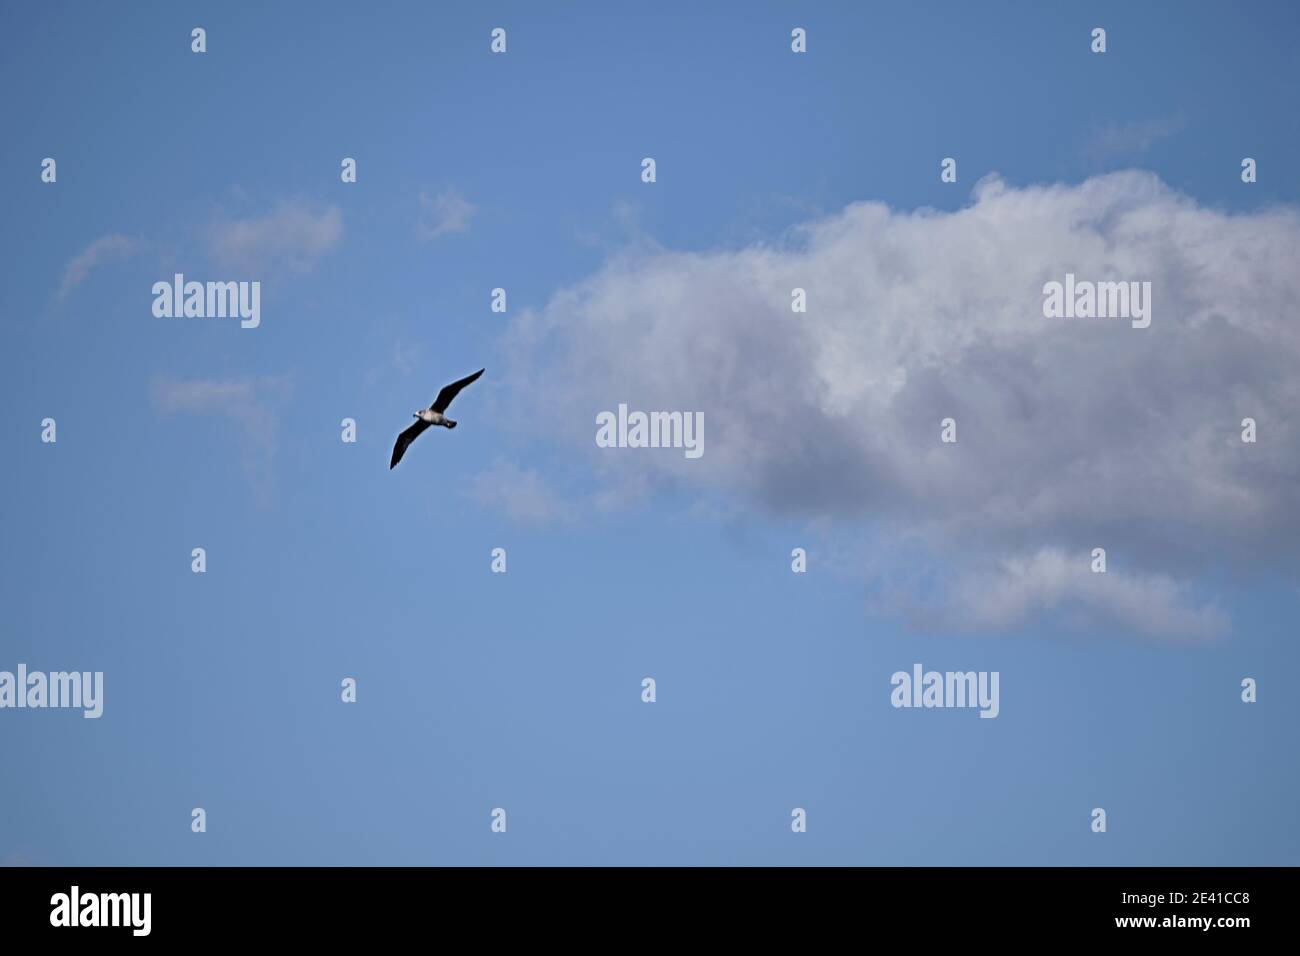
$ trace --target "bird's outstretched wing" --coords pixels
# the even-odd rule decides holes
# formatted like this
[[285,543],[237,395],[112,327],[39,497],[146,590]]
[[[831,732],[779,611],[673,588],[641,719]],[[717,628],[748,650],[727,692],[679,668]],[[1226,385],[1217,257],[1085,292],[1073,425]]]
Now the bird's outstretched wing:
[[461,390],[478,379],[486,369],[480,369],[479,371],[460,380],[445,386],[439,393],[432,405],[432,410],[439,413],[443,413]]
[[413,424],[399,434],[394,447],[390,464],[390,471],[400,461],[409,445],[425,430],[430,427],[430,423],[418,418]]

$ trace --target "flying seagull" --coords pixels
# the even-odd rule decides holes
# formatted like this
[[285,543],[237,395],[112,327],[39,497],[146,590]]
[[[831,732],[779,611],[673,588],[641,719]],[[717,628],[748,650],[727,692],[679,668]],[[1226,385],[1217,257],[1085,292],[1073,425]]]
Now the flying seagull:
[[457,395],[463,388],[477,380],[483,374],[484,368],[479,371],[443,387],[429,408],[413,413],[416,421],[399,434],[393,449],[390,465],[390,471],[400,461],[409,445],[424,431],[432,425],[440,425],[449,429],[456,428],[457,422],[448,418],[443,414]]

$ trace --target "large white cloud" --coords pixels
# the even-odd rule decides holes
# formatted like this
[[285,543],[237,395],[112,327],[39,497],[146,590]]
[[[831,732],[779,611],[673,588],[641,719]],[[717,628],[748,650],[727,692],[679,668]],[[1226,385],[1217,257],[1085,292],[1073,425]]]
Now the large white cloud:
[[[794,230],[778,244],[705,252],[632,250],[513,322],[508,342],[520,401],[545,397],[549,427],[597,458],[607,483],[658,481],[691,484],[774,513],[828,519],[865,518],[881,541],[905,542],[977,579],[987,566],[1021,570],[1001,593],[1006,607],[1029,613],[1065,599],[1105,603],[1128,627],[1157,633],[1214,620],[1213,611],[1180,606],[1188,594],[1170,578],[1230,562],[1292,562],[1300,549],[1300,436],[1293,418],[1300,405],[1300,219],[1292,208],[1232,215],[1197,204],[1144,172],[1124,172],[1069,185],[1012,189],[994,178],[977,185],[971,204],[955,213],[894,211],[879,203],[860,203]],[[704,411],[707,454],[695,461],[669,450],[595,449],[595,415],[623,401],[634,408]],[[1151,281],[1153,322],[1145,330],[1116,319],[1045,319],[1042,285],[1069,272],[1082,279]],[[1088,552],[1096,545],[1109,549],[1113,574],[1129,573],[1128,591],[1100,592],[1088,581],[1050,587],[1050,554],[1076,555],[1078,574],[1090,574]],[[940,419],[958,421],[958,443],[939,443]],[[808,314],[791,313],[791,289],[807,289]],[[1242,444],[1240,422],[1256,418],[1260,440]],[[966,601],[972,622],[1004,617]],[[1140,608],[1142,587],[1170,614]]]

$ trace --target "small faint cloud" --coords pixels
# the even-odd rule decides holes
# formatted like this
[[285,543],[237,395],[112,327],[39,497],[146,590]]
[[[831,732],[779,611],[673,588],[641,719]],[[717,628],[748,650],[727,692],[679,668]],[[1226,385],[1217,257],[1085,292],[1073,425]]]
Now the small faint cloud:
[[172,412],[210,411],[220,409],[228,410],[247,407],[253,400],[254,386],[252,380],[221,380],[201,379],[189,380],[159,379],[154,381],[153,394],[155,405],[162,410]]
[[443,236],[467,231],[475,207],[467,201],[454,189],[446,189],[434,196],[425,191],[420,192],[420,213],[417,228],[422,239],[433,240]]
[[467,496],[482,507],[502,513],[511,520],[525,525],[542,526],[571,521],[575,514],[574,508],[550,488],[543,477],[534,469],[521,467],[515,462],[498,458],[488,469],[471,480]]
[[259,273],[281,268],[297,273],[310,272],[321,258],[339,246],[343,233],[342,216],[339,207],[294,200],[279,202],[269,214],[255,218],[218,222],[211,227],[209,240],[212,256],[224,267]]
[[393,338],[389,346],[377,343],[375,352],[371,353],[363,379],[367,387],[373,387],[394,380],[394,372],[403,377],[411,375],[419,366],[423,350],[422,345],[399,338]]
[[393,368],[404,375],[409,375],[414,368],[419,355],[420,349],[418,345],[409,345],[399,340],[394,343],[390,360]]
[[1081,556],[1046,547],[1030,555],[1005,559],[990,571],[967,573],[957,583],[958,604],[975,628],[1000,628],[1024,621],[1041,612],[1077,608],[1089,611],[1089,617],[1118,624],[1122,627],[1147,636],[1184,640],[1203,640],[1220,636],[1227,630],[1228,621],[1216,608],[1193,606],[1190,588],[1166,575],[1128,572],[1116,569],[1096,574]]
[[644,225],[644,206],[639,202],[625,198],[617,198],[610,205],[607,215],[598,222],[576,228],[573,234],[576,241],[586,246],[602,249],[611,254],[621,252],[626,253],[638,250],[659,251],[661,247]]
[[57,297],[63,299],[87,278],[92,270],[108,262],[127,258],[139,251],[142,243],[119,234],[110,234],[95,240],[84,250],[69,261],[64,270]]
[[638,233],[642,231],[641,223],[642,209],[639,204],[624,198],[618,198],[613,203],[611,209],[611,216],[615,223],[629,233]]
[[257,378],[223,379],[182,379],[160,378],[153,382],[152,399],[155,408],[163,413],[220,414],[235,422],[239,427],[244,447],[243,464],[256,496],[264,503],[269,500],[273,483],[273,469],[280,419],[274,407],[288,398],[291,390],[286,377],[264,377]]
[[1124,123],[1106,125],[1095,132],[1085,147],[1085,152],[1095,160],[1119,158],[1136,158],[1146,153],[1153,145],[1178,133],[1184,128],[1185,122],[1180,116],[1156,119],[1132,121]]
[[1212,604],[1197,604],[1191,585],[1164,574],[1114,568],[1102,573],[1093,572],[1088,551],[1068,552],[1055,546],[986,561],[980,560],[952,568],[925,562],[905,569],[875,561],[869,607],[873,612],[901,615],[920,630],[998,631],[1050,618],[1056,627],[1072,630],[1103,628],[1171,641],[1196,642],[1219,638],[1230,629],[1230,619]]

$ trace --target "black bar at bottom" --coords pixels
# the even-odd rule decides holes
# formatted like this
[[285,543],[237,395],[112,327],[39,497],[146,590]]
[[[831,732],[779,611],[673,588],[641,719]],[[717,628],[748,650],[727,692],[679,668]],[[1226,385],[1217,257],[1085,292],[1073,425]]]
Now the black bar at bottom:
[[[0,922],[6,942],[32,937],[87,943],[152,939],[168,942],[313,941],[327,943],[400,941],[414,933],[434,933],[447,944],[557,941],[588,937],[664,946],[708,936],[729,940],[810,942],[848,933],[861,940],[900,934],[925,939],[1001,940],[1092,937],[1185,943],[1196,937],[1228,945],[1262,931],[1272,938],[1290,937],[1288,905],[1297,871],[1286,868],[892,868],[728,869],[434,868],[0,868]],[[474,935],[457,943],[461,929]]]

